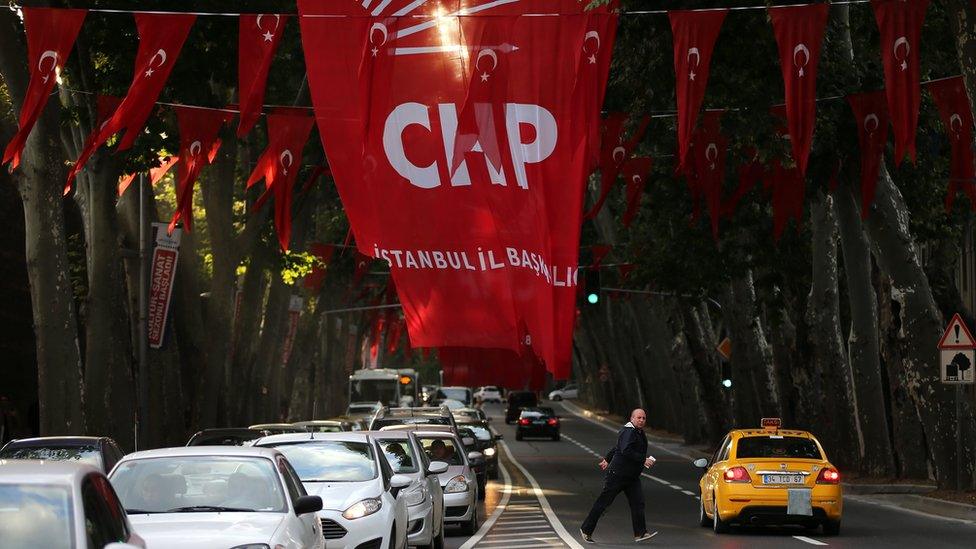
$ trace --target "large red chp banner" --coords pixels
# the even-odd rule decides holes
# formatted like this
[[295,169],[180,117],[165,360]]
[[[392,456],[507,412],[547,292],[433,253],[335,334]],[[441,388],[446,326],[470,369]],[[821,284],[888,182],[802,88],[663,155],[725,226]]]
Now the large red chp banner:
[[583,12],[584,3],[552,0],[463,0],[418,2],[410,0],[299,0],[301,30],[314,108],[326,155],[361,252],[389,263],[405,313],[413,347],[474,347],[519,350],[525,340],[557,378],[569,377],[583,187],[588,169],[588,139],[603,98],[616,18],[605,11]]

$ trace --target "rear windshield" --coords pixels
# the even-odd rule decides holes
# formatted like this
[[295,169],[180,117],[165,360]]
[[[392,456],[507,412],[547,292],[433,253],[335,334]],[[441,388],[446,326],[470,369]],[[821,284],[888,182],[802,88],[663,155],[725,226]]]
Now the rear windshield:
[[467,403],[471,403],[471,391],[466,388],[451,388],[443,387],[438,390],[437,398],[446,399],[452,399]]
[[537,401],[535,393],[514,393],[510,395],[508,400],[510,405],[514,403],[517,403],[524,406],[527,405],[534,405]]
[[784,436],[756,436],[739,439],[735,454],[738,459],[753,458],[769,458],[776,459],[787,458],[810,459],[823,459],[819,449],[814,441],[808,438]]
[[409,417],[396,417],[377,419],[372,422],[372,430],[378,430],[384,427],[394,425],[436,424],[437,425],[450,425],[450,420],[444,416],[413,416]]
[[22,459],[68,461],[75,461],[101,468],[101,455],[97,447],[93,445],[82,445],[80,446],[55,446],[7,448],[0,454],[0,458],[11,459]]
[[524,408],[520,414],[524,417],[543,417],[554,416],[554,412],[552,408],[544,407],[539,408]]

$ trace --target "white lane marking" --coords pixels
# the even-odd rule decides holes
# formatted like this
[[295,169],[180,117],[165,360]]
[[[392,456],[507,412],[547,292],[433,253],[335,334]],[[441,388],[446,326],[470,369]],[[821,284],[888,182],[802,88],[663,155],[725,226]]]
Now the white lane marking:
[[695,495],[694,493],[687,490],[682,490],[682,493],[689,496],[695,497]]
[[505,510],[510,500],[510,494],[512,490],[511,477],[506,467],[499,462],[498,467],[502,474],[504,485],[502,492],[502,498],[489,518],[482,524],[480,529],[458,549],[472,549],[487,533]]
[[499,443],[506,453],[507,458],[516,466],[529,481],[532,486],[536,496],[540,503],[553,528],[559,536],[567,545],[573,549],[583,549],[581,545],[567,532],[561,521],[557,518],[539,484],[523,465],[517,461],[514,457],[505,441],[499,441]]
[[792,536],[796,539],[812,545],[825,546],[829,544],[807,537],[803,536]]
[[[537,542],[553,540],[559,540],[560,538],[554,535],[546,537],[530,537],[524,540],[526,542]],[[484,541],[480,544],[483,546],[486,545],[503,544],[501,543],[509,544],[513,541],[511,540],[500,540],[496,541]]]
[[681,491],[682,489],[681,487],[673,484],[668,484],[669,487],[675,490]]
[[[495,532],[509,531],[520,530],[526,530],[539,529],[541,525],[535,524],[536,525],[518,526],[496,526]],[[546,533],[552,533],[547,530],[543,531]]]
[[[604,419],[591,412],[584,410],[573,404],[564,401],[560,402],[564,409],[575,415],[600,427],[612,432],[617,433],[618,429],[603,423]],[[669,449],[654,443],[649,443],[649,446],[654,446],[662,451],[687,460],[689,456]]]
[[510,525],[529,524],[547,523],[546,518],[538,518],[540,519],[520,520],[507,520],[503,521],[501,520],[496,523],[500,526],[504,525],[506,526]]
[[524,532],[501,534],[496,534],[492,533],[487,535],[484,539],[486,540],[498,538],[520,537],[527,536],[535,535],[535,534],[548,536],[551,535],[555,535],[548,529],[544,531],[534,532]]

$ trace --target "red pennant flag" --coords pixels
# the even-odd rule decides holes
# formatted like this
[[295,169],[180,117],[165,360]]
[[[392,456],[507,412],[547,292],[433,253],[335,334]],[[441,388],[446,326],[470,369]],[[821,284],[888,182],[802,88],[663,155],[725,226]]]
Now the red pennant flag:
[[580,75],[574,89],[574,111],[589,115],[575,118],[573,124],[586,124],[587,145],[588,173],[592,172],[600,162],[602,121],[600,112],[604,102],[618,19],[616,15],[619,6],[617,0],[612,0],[609,4],[592,10],[587,13],[587,29],[583,43],[579,69]]
[[674,37],[674,64],[676,76],[676,93],[678,116],[677,120],[678,146],[678,170],[683,171],[687,166],[686,161],[691,138],[704,97],[710,70],[710,61],[715,43],[728,9],[702,11],[694,10],[668,12]]
[[291,209],[294,181],[301,168],[302,153],[315,120],[305,112],[297,109],[282,109],[267,116],[268,128],[268,145],[247,181],[247,189],[264,178],[267,191],[257,202],[263,204],[272,193],[275,199],[275,224],[281,249],[285,251],[289,248],[291,228]]
[[722,213],[722,190],[725,174],[725,162],[728,143],[726,137],[722,136],[720,123],[723,112],[719,111],[709,111],[704,114],[701,126],[693,133],[692,158],[692,170],[700,196],[705,202],[709,210],[713,238],[718,239],[719,220]]
[[593,261],[592,268],[597,269],[600,265],[602,261],[606,256],[612,249],[612,246],[608,245],[592,245],[591,248],[592,257]]
[[622,264],[618,265],[618,269],[620,276],[620,282],[623,282],[630,278],[631,273],[635,270],[636,266],[635,264]]
[[[169,170],[169,169],[179,161],[179,156],[171,156],[164,159],[159,166],[150,168],[150,185],[155,186]],[[118,190],[118,196],[122,196],[126,190],[130,187],[137,174],[133,173],[125,176],[120,179]]]
[[858,129],[858,137],[860,149],[860,176],[862,218],[866,219],[870,208],[873,203],[879,175],[880,165],[889,133],[888,125],[889,119],[883,91],[872,92],[851,95],[847,97],[855,118]]
[[[96,113],[95,128],[86,138],[81,151],[80,158],[87,158],[91,156],[100,144],[97,140],[100,129],[105,127],[109,119],[120,104],[122,100],[121,98],[112,96],[98,95],[96,98]],[[64,189],[65,196],[70,190],[70,182]]]
[[30,80],[22,103],[17,132],[5,148],[0,164],[10,163],[10,171],[16,169],[20,162],[20,157],[28,137],[36,121],[40,116],[55,85],[59,74],[72,49],[87,13],[85,9],[60,9],[23,7],[22,11],[27,43]]
[[627,203],[627,207],[623,217],[623,225],[628,228],[637,214],[647,181],[649,177],[652,165],[652,159],[649,157],[636,157],[630,159],[623,165],[622,170],[626,183]]
[[302,196],[311,190],[315,183],[322,175],[330,173],[328,167],[324,165],[320,165],[315,167],[306,179],[306,180],[302,187],[301,192]]
[[233,117],[229,113],[221,110],[181,106],[175,107],[181,142],[179,155],[180,159],[177,178],[177,206],[167,229],[171,233],[181,219],[188,233],[192,230],[192,210],[193,192],[196,181],[203,167],[210,165],[214,160],[221,144],[218,134],[222,126]]
[[239,81],[238,90],[240,117],[237,133],[238,137],[244,137],[253,127],[260,115],[264,100],[267,78],[270,66],[283,34],[283,30],[289,17],[277,14],[242,14],[239,19]]
[[961,76],[929,82],[926,86],[931,94],[940,114],[940,118],[947,132],[951,146],[950,178],[945,202],[946,212],[951,213],[956,194],[961,187],[970,198],[971,206],[976,208],[976,167],[974,164],[973,139],[973,118],[964,82]]
[[814,131],[816,111],[816,75],[830,5],[823,3],[788,7],[776,7],[768,9],[779,48],[781,68],[785,87],[786,109],[793,156],[801,175],[805,175]]
[[327,273],[327,270],[335,251],[335,247],[331,244],[313,243],[309,248],[310,253],[316,257],[316,263],[313,265],[312,270],[304,279],[304,286],[314,291],[319,291]]
[[110,119],[100,128],[91,148],[86,148],[76,162],[69,174],[65,189],[66,194],[77,175],[87,162],[91,154],[112,136],[124,129],[125,133],[118,143],[117,151],[127,150],[141,132],[176,61],[196,16],[183,14],[135,13],[135,17],[139,38],[139,47],[136,57],[134,75],[127,94]]
[[623,136],[623,126],[626,116],[621,113],[611,113],[607,120],[607,126],[602,147],[600,163],[601,171],[601,190],[599,198],[588,213],[584,214],[584,220],[594,219],[603,206],[612,188],[615,183],[623,165],[630,157],[634,149],[643,137],[650,120],[650,116],[644,116],[641,120],[630,139],[624,141]]
[[354,287],[359,285],[363,278],[366,274],[373,260],[373,258],[364,254],[357,252],[355,267],[352,281]]
[[914,163],[916,155],[915,139],[920,100],[920,32],[929,0],[871,0],[881,36],[881,51],[885,77],[887,100],[895,137],[895,162],[898,166],[907,154]]
[[738,205],[748,192],[750,192],[763,177],[764,173],[763,167],[758,159],[758,155],[753,154],[751,160],[747,163],[739,167],[738,171],[739,179],[739,183],[736,189],[729,198],[723,205],[723,215],[727,220],[732,218]]

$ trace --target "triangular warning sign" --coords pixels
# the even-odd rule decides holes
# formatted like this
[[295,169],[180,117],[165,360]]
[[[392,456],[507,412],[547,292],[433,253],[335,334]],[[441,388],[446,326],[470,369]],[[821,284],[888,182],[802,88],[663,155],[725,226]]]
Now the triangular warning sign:
[[957,312],[952,318],[938,345],[938,349],[972,349],[976,348],[976,341],[960,315]]
[[731,345],[731,341],[727,336],[716,348],[717,351],[724,360],[729,361],[731,357],[732,346]]

